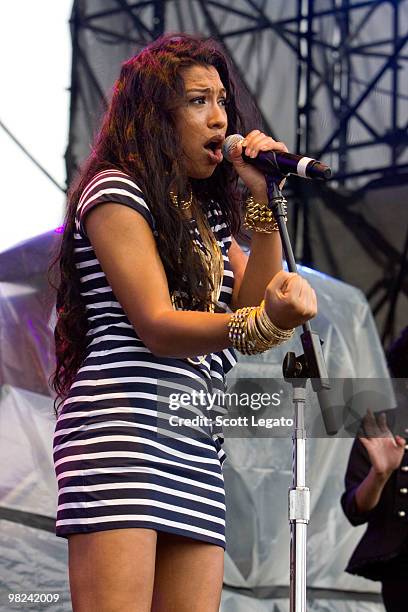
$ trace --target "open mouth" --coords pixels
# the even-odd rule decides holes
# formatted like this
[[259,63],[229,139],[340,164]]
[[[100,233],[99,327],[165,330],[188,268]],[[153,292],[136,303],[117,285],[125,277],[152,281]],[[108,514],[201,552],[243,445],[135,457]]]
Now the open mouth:
[[222,150],[222,145],[224,138],[220,136],[214,137],[205,144],[204,143],[204,147],[207,151],[210,159],[212,163],[216,163],[216,164],[220,163],[223,159]]
[[221,143],[219,142],[217,142],[213,141],[215,142],[210,142],[203,146],[208,150],[211,150],[214,154],[217,149],[221,149]]
[[204,144],[204,148],[208,149],[214,152],[218,149],[221,149],[224,141],[224,136],[220,134],[216,134],[211,138]]

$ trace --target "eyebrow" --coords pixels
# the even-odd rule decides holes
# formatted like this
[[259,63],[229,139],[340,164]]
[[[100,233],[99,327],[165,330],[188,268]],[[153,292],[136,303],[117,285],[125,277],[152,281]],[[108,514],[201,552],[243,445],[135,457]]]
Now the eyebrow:
[[[205,88],[195,87],[186,91],[186,93],[196,92],[207,93],[211,93],[213,92],[213,88],[209,87]],[[219,91],[219,93],[223,93],[225,94],[227,93],[225,88],[223,86]]]

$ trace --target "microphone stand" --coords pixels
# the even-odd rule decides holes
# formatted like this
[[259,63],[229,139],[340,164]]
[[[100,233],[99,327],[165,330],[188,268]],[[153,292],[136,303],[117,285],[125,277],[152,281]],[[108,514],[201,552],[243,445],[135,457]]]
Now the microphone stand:
[[[294,353],[287,353],[283,363],[283,373],[285,380],[292,384],[295,422],[292,438],[293,459],[292,464],[292,486],[289,490],[288,507],[288,517],[290,525],[290,612],[306,612],[306,547],[307,527],[310,517],[310,490],[306,485],[306,433],[304,416],[306,396],[306,382],[310,378],[313,389],[317,394],[326,431],[330,435],[337,433],[336,419],[328,397],[330,386],[319,335],[311,329],[310,322],[305,322],[301,338],[304,354],[296,357]],[[277,222],[289,272],[298,272],[285,221],[284,198],[273,177],[266,173],[269,207],[273,212]]]

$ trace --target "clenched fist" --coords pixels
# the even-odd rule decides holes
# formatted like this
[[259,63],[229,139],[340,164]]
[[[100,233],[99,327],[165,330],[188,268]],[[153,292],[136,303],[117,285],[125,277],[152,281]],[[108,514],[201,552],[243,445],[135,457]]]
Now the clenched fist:
[[271,321],[278,327],[282,329],[290,329],[298,326],[313,318],[317,313],[317,300],[315,292],[308,282],[299,275],[295,273],[291,273],[281,270],[272,279],[269,283],[265,291],[265,309]]

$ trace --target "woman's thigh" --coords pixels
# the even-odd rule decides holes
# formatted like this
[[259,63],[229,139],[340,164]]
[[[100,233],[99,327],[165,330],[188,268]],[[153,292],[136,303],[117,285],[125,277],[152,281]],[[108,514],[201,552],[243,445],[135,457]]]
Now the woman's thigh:
[[154,579],[157,533],[150,529],[135,528],[131,529],[115,529],[84,534],[74,534],[69,536],[69,575],[73,612],[142,612],[150,612]]
[[222,547],[181,536],[158,532],[155,578],[153,596],[152,612],[218,612],[220,603],[223,580],[224,564],[224,551]]

